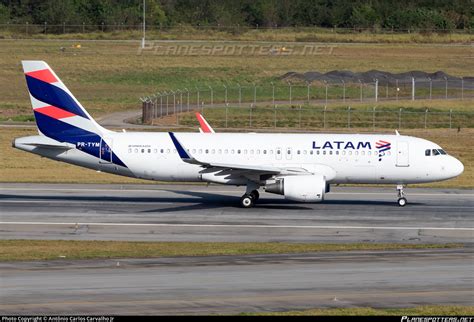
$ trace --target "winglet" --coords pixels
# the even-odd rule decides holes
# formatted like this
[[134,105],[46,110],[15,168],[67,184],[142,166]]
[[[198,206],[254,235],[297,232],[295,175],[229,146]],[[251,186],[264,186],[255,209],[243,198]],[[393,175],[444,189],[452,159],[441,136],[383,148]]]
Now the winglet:
[[186,151],[178,140],[175,136],[173,132],[169,132],[169,134],[173,143],[174,144],[179,155],[181,159],[185,160],[189,160],[193,159]]
[[197,119],[198,119],[200,126],[200,132],[203,133],[215,133],[215,132],[202,115],[198,112],[195,113]]

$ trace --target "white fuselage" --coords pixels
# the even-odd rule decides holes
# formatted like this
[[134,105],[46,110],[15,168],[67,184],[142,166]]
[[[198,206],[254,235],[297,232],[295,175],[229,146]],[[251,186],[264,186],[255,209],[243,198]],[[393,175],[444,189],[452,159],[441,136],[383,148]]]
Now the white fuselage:
[[[304,169],[309,173],[323,173],[328,184],[342,183],[393,184],[421,183],[444,180],[455,177],[463,171],[463,164],[450,155],[424,155],[427,149],[442,149],[435,143],[419,138],[398,135],[356,134],[280,134],[226,133],[207,134],[195,133],[175,133],[185,149],[194,157],[200,161],[255,166],[271,166],[289,169]],[[23,144],[22,137],[14,142],[15,147],[58,160],[105,172],[151,180],[195,182],[199,181],[238,185],[246,184],[246,178],[236,179],[235,175],[230,179],[224,176],[205,171],[202,166],[183,162],[169,137],[168,133],[111,132],[104,135],[103,139],[127,167],[119,166],[110,162],[109,154],[101,155],[100,159],[75,148],[59,153],[55,150]],[[390,143],[389,148],[382,152],[376,147],[379,141]]]

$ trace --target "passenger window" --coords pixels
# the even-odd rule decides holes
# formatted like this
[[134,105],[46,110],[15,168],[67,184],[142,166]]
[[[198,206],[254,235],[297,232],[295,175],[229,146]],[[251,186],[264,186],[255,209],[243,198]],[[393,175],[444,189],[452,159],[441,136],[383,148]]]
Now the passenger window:
[[235,152],[232,148],[231,153],[232,154],[236,153]]
[[145,151],[145,149],[141,149],[141,153],[144,153]]
[[273,154],[273,150],[269,150],[269,154]]
[[265,150],[263,150],[263,154],[266,154],[268,152]]
[[238,154],[241,154],[241,150],[239,148],[237,151]]
[[332,155],[333,153],[332,149],[330,152],[329,150],[329,154]]
[[215,154],[215,149],[212,149],[211,152],[213,154]]
[[323,155],[326,155],[326,151],[323,151]]
[[148,153],[151,153],[151,149],[148,149]]
[[134,151],[136,153],[138,153],[138,149],[136,147]]
[[320,153],[319,149],[318,151],[317,149],[316,154],[319,155]]
[[335,153],[337,155],[339,155],[339,150],[336,150]]
[[260,150],[258,148],[256,151],[256,154],[260,154]]
[[205,153],[208,154],[209,152],[208,148],[207,150],[206,148]]
[[300,150],[297,150],[297,154],[300,155]]
[[370,156],[371,155],[371,151],[368,151],[368,155]]
[[220,148],[218,151],[218,154],[222,154],[222,150]]
[[164,149],[162,149],[161,148],[160,153],[164,153]]
[[312,151],[314,150],[310,150],[310,153],[312,156],[314,152]]
[[253,155],[254,154],[254,150],[252,150],[254,149],[250,150],[250,154]]

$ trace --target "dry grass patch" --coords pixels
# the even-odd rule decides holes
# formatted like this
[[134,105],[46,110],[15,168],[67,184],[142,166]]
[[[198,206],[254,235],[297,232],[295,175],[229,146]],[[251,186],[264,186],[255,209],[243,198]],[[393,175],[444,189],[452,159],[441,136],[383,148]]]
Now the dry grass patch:
[[271,254],[304,253],[336,251],[396,250],[409,249],[458,248],[462,247],[462,244],[413,244],[367,243],[327,244],[279,243],[242,243],[220,242],[137,242],[115,241],[82,241],[60,240],[0,240],[0,261],[52,260],[61,258],[72,259],[130,258],[147,258],[185,256],[243,255],[258,254]]
[[470,316],[474,315],[474,306],[448,305],[428,305],[426,306],[419,306],[411,308],[396,308],[392,309],[388,308],[372,308],[368,307],[348,308],[320,308],[307,310],[278,312],[252,313],[244,313],[241,315],[256,315],[279,316]]

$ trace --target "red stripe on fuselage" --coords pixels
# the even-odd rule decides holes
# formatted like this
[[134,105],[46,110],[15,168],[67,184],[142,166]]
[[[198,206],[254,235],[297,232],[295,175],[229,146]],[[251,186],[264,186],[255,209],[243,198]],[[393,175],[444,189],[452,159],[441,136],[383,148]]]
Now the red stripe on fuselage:
[[60,119],[75,116],[77,115],[61,109],[54,106],[45,106],[47,107],[43,107],[33,110],[35,111],[56,119]]
[[25,74],[27,75],[35,78],[48,83],[53,83],[58,81],[56,78],[49,69],[42,69],[44,70],[39,70],[27,73]]

